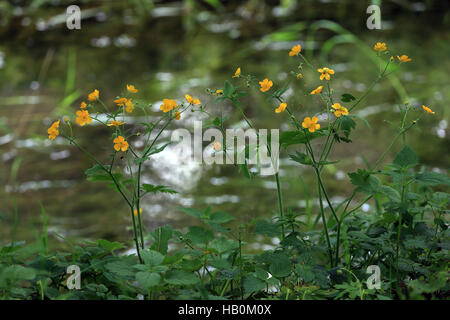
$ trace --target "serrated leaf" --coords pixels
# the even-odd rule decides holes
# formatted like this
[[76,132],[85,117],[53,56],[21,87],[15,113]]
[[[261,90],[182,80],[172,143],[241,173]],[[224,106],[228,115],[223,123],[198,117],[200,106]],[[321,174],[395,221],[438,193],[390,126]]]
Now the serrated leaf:
[[391,187],[389,186],[383,185],[378,188],[378,192],[379,192],[385,195],[391,200],[395,202],[399,202],[401,201],[401,197],[399,192]]
[[172,237],[173,231],[172,227],[168,226],[164,226],[154,230],[154,231],[150,233],[153,238],[154,238],[154,242],[151,247],[151,249],[159,252],[165,255],[167,254],[168,250],[168,243],[170,238]]
[[169,284],[176,285],[194,285],[198,283],[199,279],[195,274],[180,270],[174,270],[167,272],[164,281]]
[[189,231],[186,235],[192,242],[199,245],[208,243],[210,241],[214,239],[214,235],[212,231],[211,230],[207,230],[201,227],[195,226],[191,226],[190,228],[189,226]]
[[356,98],[352,95],[348,93],[345,93],[341,95],[341,101],[344,102],[350,102],[354,100],[356,100]]
[[164,259],[164,255],[156,251],[152,250],[145,250],[141,251],[141,256],[143,260],[146,265],[155,266],[162,264],[162,263]]
[[124,247],[124,246],[122,243],[118,242],[111,242],[107,240],[101,239],[100,239],[96,241],[97,245],[105,249],[110,252],[112,252],[118,249],[120,249]]
[[302,153],[298,152],[297,151],[295,155],[291,154],[289,156],[292,160],[297,162],[301,164],[308,165],[312,165],[313,163],[313,162],[309,155]]
[[251,275],[246,277],[245,277],[243,282],[244,290],[245,293],[248,294],[260,291],[266,288],[266,283],[262,281]]
[[300,130],[294,131],[286,131],[282,133],[281,133],[279,142],[281,147],[287,148],[286,147],[288,146],[298,144],[304,144],[308,141],[310,141],[323,136],[325,136],[329,133],[325,129],[321,129],[311,133],[307,131]]
[[265,219],[267,220],[261,220],[256,222],[255,229],[255,233],[260,234],[266,235],[270,237],[279,236],[280,234],[280,226],[278,223],[270,221],[271,220]]
[[204,216],[204,212],[200,210],[196,209],[190,208],[177,207],[177,209],[178,209],[189,215],[193,217],[200,218],[202,218]]
[[404,145],[403,149],[397,154],[393,162],[396,165],[405,168],[414,166],[418,164],[418,158],[416,154],[412,149],[405,145]]
[[429,186],[444,185],[449,186],[450,184],[450,178],[446,175],[441,174],[436,172],[431,172],[427,171],[427,172],[416,173],[415,178],[416,181],[423,185]]
[[229,222],[236,219],[233,216],[225,212],[216,212],[212,213],[209,219],[210,222],[217,224],[221,224]]
[[143,289],[147,290],[159,284],[161,278],[160,274],[153,272],[138,272],[136,275],[136,279],[143,288]]
[[169,187],[162,185],[155,185],[157,186],[150,184],[142,184],[142,188],[145,192],[152,193],[165,193],[174,194],[179,193]]
[[277,254],[275,259],[270,265],[269,270],[271,274],[275,277],[280,278],[287,277],[291,272],[292,265],[290,260],[287,255],[281,254]]
[[343,116],[339,118],[340,127],[344,134],[345,138],[349,138],[349,136],[351,132],[356,126],[356,124],[354,120],[349,116]]

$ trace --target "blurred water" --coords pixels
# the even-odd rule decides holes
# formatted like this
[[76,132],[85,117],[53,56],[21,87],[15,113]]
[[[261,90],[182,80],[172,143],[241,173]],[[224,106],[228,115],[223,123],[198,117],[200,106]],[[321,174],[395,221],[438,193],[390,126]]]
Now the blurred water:
[[[294,31],[278,41],[267,42],[267,34],[307,18],[306,14],[277,6],[265,14],[261,10],[251,7],[250,3],[234,7],[224,13],[203,9],[188,14],[182,3],[173,3],[169,6],[157,5],[151,11],[152,21],[143,21],[134,11],[126,10],[122,18],[109,10],[87,9],[82,29],[75,34],[64,35],[64,26],[59,23],[48,24],[43,20],[34,25],[28,22],[27,10],[15,10],[15,19],[20,19],[19,36],[7,36],[0,46],[0,150],[1,154],[0,179],[0,219],[0,241],[6,241],[11,236],[13,204],[17,198],[19,217],[18,239],[32,240],[41,226],[39,202],[43,204],[49,217],[50,231],[69,237],[120,240],[130,239],[130,218],[126,207],[106,184],[86,181],[83,172],[93,164],[61,138],[50,141],[46,139],[46,127],[60,115],[72,115],[81,101],[94,88],[99,88],[103,100],[110,103],[130,82],[140,89],[138,97],[149,102],[151,115],[157,117],[162,98],[183,98],[185,92],[199,98],[210,112],[217,115],[219,107],[205,89],[222,88],[224,80],[230,79],[237,67],[260,78],[269,77],[279,86],[298,65],[288,59],[287,52],[294,43],[304,43],[307,33]],[[142,183],[169,185],[180,193],[173,195],[149,195],[143,202],[143,217],[147,231],[168,223],[181,229],[198,222],[180,212],[176,206],[204,208],[209,204],[215,210],[231,212],[236,218],[234,225],[248,222],[257,217],[273,217],[277,211],[276,185],[272,177],[260,177],[250,180],[242,176],[234,166],[206,166],[184,159],[169,146],[144,166]],[[443,29],[431,35],[411,32],[415,25],[404,23],[404,16],[399,16],[386,30],[373,33],[357,28],[353,29],[369,47],[378,40],[385,40],[392,49],[413,57],[413,63],[406,66],[401,78],[410,94],[411,103],[431,105],[437,114],[435,118],[424,116],[422,124],[407,138],[407,143],[416,149],[423,164],[446,171],[449,162],[448,135],[449,61],[450,47],[447,42],[449,31]],[[361,154],[372,164],[387,145],[396,130],[388,122],[398,121],[399,98],[387,80],[382,82],[355,113],[370,122],[370,129],[360,122],[352,144],[340,144],[330,158],[341,162],[327,167],[324,178],[336,204],[352,192],[346,173],[364,165]],[[337,71],[332,86],[339,92],[360,95],[375,77],[374,67],[365,55],[349,44],[334,48],[328,65]],[[317,214],[314,177],[308,168],[294,164],[286,153],[282,153],[280,174],[286,206],[305,216],[307,203],[299,175],[304,180],[313,216]],[[261,128],[275,128],[288,129],[286,116],[273,114],[273,103],[268,102],[255,90],[244,101],[246,114]],[[84,145],[106,159],[111,147],[110,134],[104,127],[91,125],[77,130]],[[304,78],[286,93],[299,117],[318,112],[318,106],[298,93],[302,86],[308,88],[317,86],[316,74],[305,72]],[[228,121],[228,127],[245,125],[230,105],[224,104],[224,112],[232,115]],[[196,113],[189,113],[175,125],[192,129],[193,120],[203,119]],[[137,111],[134,117],[126,117],[127,124],[137,124],[144,119]],[[329,33],[308,44],[319,50]],[[256,243],[254,250],[274,245]],[[141,136],[132,143],[137,147],[143,142]],[[325,2],[318,7],[327,8],[331,3]],[[170,137],[172,126],[163,138]],[[362,210],[371,209],[368,203]],[[440,50],[425,50],[436,47]]]

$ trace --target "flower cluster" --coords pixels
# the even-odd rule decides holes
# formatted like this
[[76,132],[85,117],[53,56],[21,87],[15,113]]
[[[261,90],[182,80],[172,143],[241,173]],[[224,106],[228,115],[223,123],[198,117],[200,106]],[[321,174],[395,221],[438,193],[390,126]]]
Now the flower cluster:
[[335,110],[331,110],[334,112],[335,116],[339,118],[339,116],[340,118],[343,114],[344,116],[349,114],[348,109],[346,107],[342,106],[338,103],[334,103],[331,107]]
[[59,130],[58,130],[60,122],[60,120],[58,120],[54,122],[47,131],[50,140],[54,140],[59,134]]
[[318,122],[318,118],[314,116],[312,118],[308,117],[305,117],[303,122],[302,123],[302,127],[309,130],[309,132],[313,133],[314,132],[319,129],[320,129],[320,124],[316,123]]
[[174,109],[178,108],[178,106],[175,100],[171,99],[163,99],[163,104],[160,105],[160,110],[161,110],[165,113],[166,113]]
[[324,68],[320,68],[317,70],[320,74],[321,72],[320,79],[321,80],[325,79],[326,80],[330,80],[330,75],[334,75],[334,70],[326,67],[322,67]]

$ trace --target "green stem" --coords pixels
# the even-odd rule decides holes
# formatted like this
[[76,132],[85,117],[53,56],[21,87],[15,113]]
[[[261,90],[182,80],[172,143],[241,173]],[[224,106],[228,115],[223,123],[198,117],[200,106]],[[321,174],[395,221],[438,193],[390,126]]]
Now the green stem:
[[[279,209],[280,216],[281,218],[284,216],[283,203],[282,193],[281,189],[281,185],[278,171],[275,175],[276,184],[277,186],[277,190]],[[249,126],[250,128],[255,129],[255,128],[251,122],[246,116],[241,108],[237,99],[230,99],[235,106],[239,111],[246,122]],[[267,143],[267,147],[270,158],[272,154],[270,146]],[[282,239],[284,239],[285,235],[284,229],[284,225],[282,223]],[[257,132],[257,134],[259,140],[259,135]]]
[[69,140],[69,142],[73,144],[77,147],[84,153],[92,160],[96,163],[101,166],[101,167],[111,178],[117,189],[127,203],[131,210],[131,214],[133,223],[134,237],[138,257],[141,263],[143,263],[140,253],[139,244],[137,238],[137,230],[135,224],[133,208],[132,204],[124,193],[120,186],[115,177],[111,172],[111,170],[109,170],[90,153],[84,148],[78,144],[75,140],[65,136],[62,136]]

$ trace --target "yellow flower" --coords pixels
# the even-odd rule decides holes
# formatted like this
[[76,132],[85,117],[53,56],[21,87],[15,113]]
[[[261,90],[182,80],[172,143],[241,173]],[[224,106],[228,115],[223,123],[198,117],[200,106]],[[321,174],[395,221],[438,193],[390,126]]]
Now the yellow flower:
[[59,134],[59,130],[58,130],[60,122],[60,120],[58,120],[53,123],[47,131],[49,136],[48,138],[51,140],[54,140]]
[[223,90],[221,89],[217,89],[216,91],[211,94],[215,95],[219,95],[223,94]]
[[176,120],[180,120],[181,116],[181,113],[178,111],[176,111],[174,117]]
[[132,93],[137,93],[138,91],[139,90],[135,88],[134,85],[129,85],[127,84],[126,86],[128,91]]
[[323,80],[325,78],[326,80],[330,80],[330,75],[333,75],[335,73],[334,70],[331,69],[326,67],[322,67],[324,68],[320,68],[317,70],[320,74],[321,72],[320,79],[321,80]]
[[114,149],[117,151],[121,150],[121,151],[125,152],[128,149],[129,145],[127,141],[125,140],[123,136],[117,136],[113,141],[114,145]]
[[313,115],[312,119],[309,117],[305,117],[303,122],[302,124],[303,128],[308,128],[309,132],[313,133],[314,132],[320,128],[320,124],[317,124],[318,120],[318,118],[314,116]]
[[413,60],[411,59],[406,55],[403,54],[402,56],[397,56],[398,60],[401,62],[405,63]]
[[394,57],[392,55],[390,58],[391,63],[392,62],[394,61]]
[[331,107],[336,110],[334,112],[334,113],[336,117],[341,117],[343,115],[348,115],[348,109],[346,107],[342,106],[338,103],[334,103]]
[[189,94],[186,94],[185,97],[188,102],[189,103],[195,105],[197,105],[201,103],[199,99],[195,98],[196,99],[192,98]]
[[118,127],[124,124],[126,122],[113,120],[111,121],[109,121],[111,122],[106,125],[108,126],[113,126]]
[[216,152],[217,151],[221,150],[222,146],[220,142],[216,141],[215,143],[214,141],[213,148]]
[[93,92],[89,93],[88,98],[89,101],[94,101],[98,99],[99,97],[99,92],[96,88]]
[[125,103],[126,108],[125,109],[126,112],[128,113],[132,113],[134,109],[134,106],[131,100],[132,99],[128,99]]
[[280,103],[279,107],[275,109],[275,113],[280,113],[284,111],[285,111],[286,107],[287,107],[287,103]]
[[[137,217],[138,216],[137,209],[134,209],[134,216]],[[141,207],[139,210],[139,214],[141,215],[143,211]]]
[[88,111],[86,110],[78,110],[76,113],[77,116],[76,121],[80,126],[84,126],[85,124],[89,124],[92,122],[92,118],[90,116]]
[[373,49],[378,52],[382,52],[387,50],[386,44],[384,43],[377,42],[374,46]]
[[117,104],[117,105],[122,107],[127,103],[128,99],[126,98],[120,98],[113,101]]
[[292,47],[290,53],[289,51],[289,56],[291,56],[298,55],[301,51],[301,45],[299,44],[297,45]]
[[241,71],[240,67],[238,67],[235,72],[235,73],[232,77],[232,78],[239,77],[241,72]]
[[318,87],[309,93],[312,95],[313,95],[321,93],[321,92],[323,88],[323,86],[320,86]]
[[428,113],[433,114],[435,114],[435,112],[434,112],[428,107],[424,105],[422,105],[422,109]]
[[171,111],[173,109],[178,108],[178,105],[177,105],[175,100],[171,99],[163,99],[163,104],[160,105],[160,110],[161,110],[165,113]]
[[302,79],[303,77],[302,73],[298,73],[297,76],[298,79]]
[[264,80],[259,82],[260,86],[261,86],[260,90],[261,92],[265,92],[269,90],[273,86],[273,82],[269,80],[266,77]]
[[80,109],[85,109],[87,105],[86,104],[84,101],[82,103],[81,101]]
[[70,121],[71,120],[67,117],[64,117],[63,121],[64,119],[64,123],[65,121],[66,123]]

